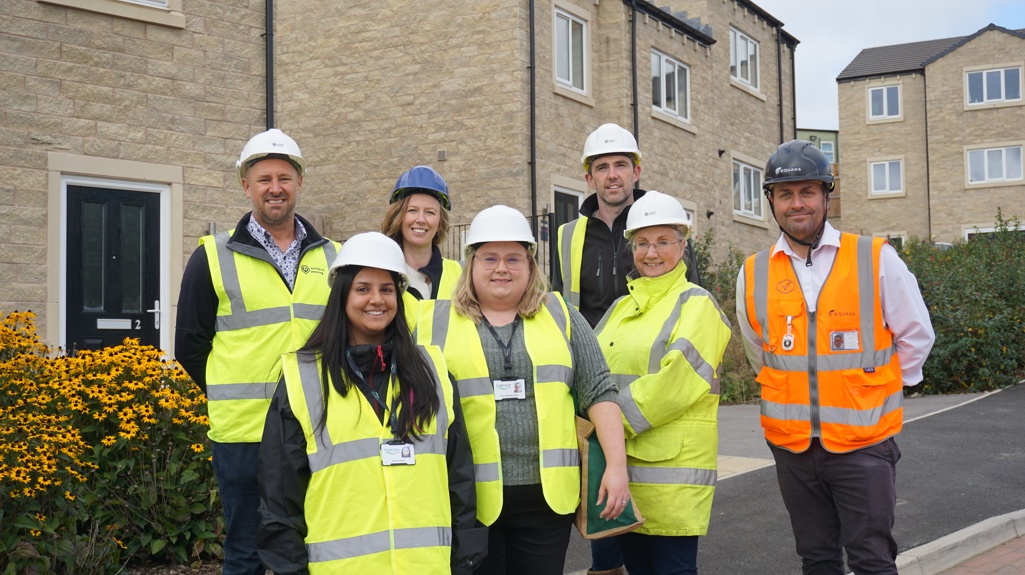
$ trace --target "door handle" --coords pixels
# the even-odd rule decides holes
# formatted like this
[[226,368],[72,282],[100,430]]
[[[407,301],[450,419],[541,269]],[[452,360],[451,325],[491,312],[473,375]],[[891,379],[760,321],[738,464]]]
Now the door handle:
[[160,308],[160,304],[159,300],[155,300],[153,309],[146,310],[147,313],[154,313],[154,325],[155,329],[160,329],[160,315],[161,317]]

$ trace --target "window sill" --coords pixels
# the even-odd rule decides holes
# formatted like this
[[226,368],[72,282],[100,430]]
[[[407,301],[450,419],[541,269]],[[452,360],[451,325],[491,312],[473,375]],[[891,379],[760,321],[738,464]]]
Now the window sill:
[[730,79],[730,85],[746,93],[763,101],[767,101],[767,97],[758,90],[738,80],[731,76]]
[[906,192],[902,190],[897,192],[879,193],[874,193],[870,192],[868,196],[868,200],[883,200],[897,198],[902,198],[906,197]]
[[578,102],[591,107],[595,107],[595,102],[593,98],[562,86],[556,83],[554,90],[556,94]]
[[115,0],[35,0],[40,3],[79,9],[174,28],[184,29],[186,25],[186,19],[181,10],[181,0],[170,0],[168,9],[164,9],[122,2]]
[[894,117],[870,118],[866,118],[866,125],[884,124],[901,122],[904,120],[903,116],[896,116]]
[[656,108],[652,108],[651,114],[652,118],[656,119],[681,129],[689,132],[693,134],[697,134],[698,130],[688,122],[678,117],[673,116],[662,111]]
[[753,217],[744,215],[734,212],[733,213],[733,220],[734,222],[748,225],[765,229],[769,229],[769,225],[766,221],[757,219]]
[[966,183],[966,189],[970,190],[973,189],[986,189],[990,188],[1013,187],[1022,186],[1025,180],[1020,179],[1014,180],[1007,180],[987,182],[976,182]]
[[970,111],[994,109],[1012,107],[1016,107],[1025,105],[1025,100],[1016,100],[1014,101],[1010,101],[986,103],[968,104],[967,102],[964,106],[964,111]]

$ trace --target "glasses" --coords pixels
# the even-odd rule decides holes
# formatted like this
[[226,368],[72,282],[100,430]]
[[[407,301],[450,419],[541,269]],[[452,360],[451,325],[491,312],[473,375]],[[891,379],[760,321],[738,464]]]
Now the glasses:
[[657,253],[664,253],[668,251],[673,247],[679,245],[683,240],[670,241],[662,240],[655,243],[643,242],[637,242],[630,245],[635,252],[647,253],[651,247],[654,247]]
[[476,255],[475,257],[480,263],[484,270],[493,270],[497,268],[500,262],[504,261],[507,268],[512,271],[519,271],[525,265],[527,258],[524,256],[514,255],[508,256],[503,258],[495,255],[486,255],[482,256]]

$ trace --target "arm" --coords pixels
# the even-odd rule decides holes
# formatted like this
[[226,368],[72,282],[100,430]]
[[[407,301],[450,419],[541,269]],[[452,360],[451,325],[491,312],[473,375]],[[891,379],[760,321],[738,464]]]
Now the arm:
[[309,469],[304,431],[292,413],[283,379],[277,385],[268,414],[258,460],[261,522],[257,534],[257,545],[259,556],[267,568],[280,575],[307,575],[308,558],[304,540],[307,530],[304,514],[305,497],[311,473]]
[[457,387],[453,380],[453,420],[449,428],[447,452],[449,491],[452,511],[452,555],[451,562],[453,575],[469,575],[480,565],[487,553],[488,534],[487,527],[476,521],[476,490],[473,459],[462,413]]
[[683,303],[678,322],[668,341],[667,350],[662,357],[658,371],[641,376],[632,382],[620,395],[619,401],[625,414],[626,436],[632,437],[647,430],[676,420],[699,401],[711,394],[719,395],[719,379],[722,357],[731,336],[729,324],[710,295],[701,290],[702,295],[692,295]]
[[192,253],[183,275],[177,311],[174,352],[176,359],[202,391],[206,394],[206,366],[215,333],[216,315],[218,300],[211,277],[205,248],[201,246]]
[[761,337],[752,330],[747,313],[746,296],[745,267],[741,266],[738,276],[736,288],[736,306],[737,320],[743,337],[742,341],[748,361],[756,374],[760,372],[763,365],[763,351]]
[[922,368],[932,348],[935,338],[928,310],[925,304],[916,279],[892,246],[887,244],[882,247],[880,255],[880,295],[883,319],[893,336],[901,366],[903,382],[905,386],[914,386],[923,380]]

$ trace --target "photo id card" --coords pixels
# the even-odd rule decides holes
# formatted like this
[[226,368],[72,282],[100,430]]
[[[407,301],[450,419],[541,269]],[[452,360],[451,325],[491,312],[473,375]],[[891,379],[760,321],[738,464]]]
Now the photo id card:
[[380,445],[381,453],[382,465],[386,466],[397,465],[415,465],[415,453],[414,446],[410,443],[398,441],[390,441]]
[[857,351],[859,348],[859,332],[856,330],[848,331],[836,331],[830,332],[830,351]]
[[516,379],[499,379],[493,381],[495,400],[517,399],[525,399],[525,380],[521,378]]

